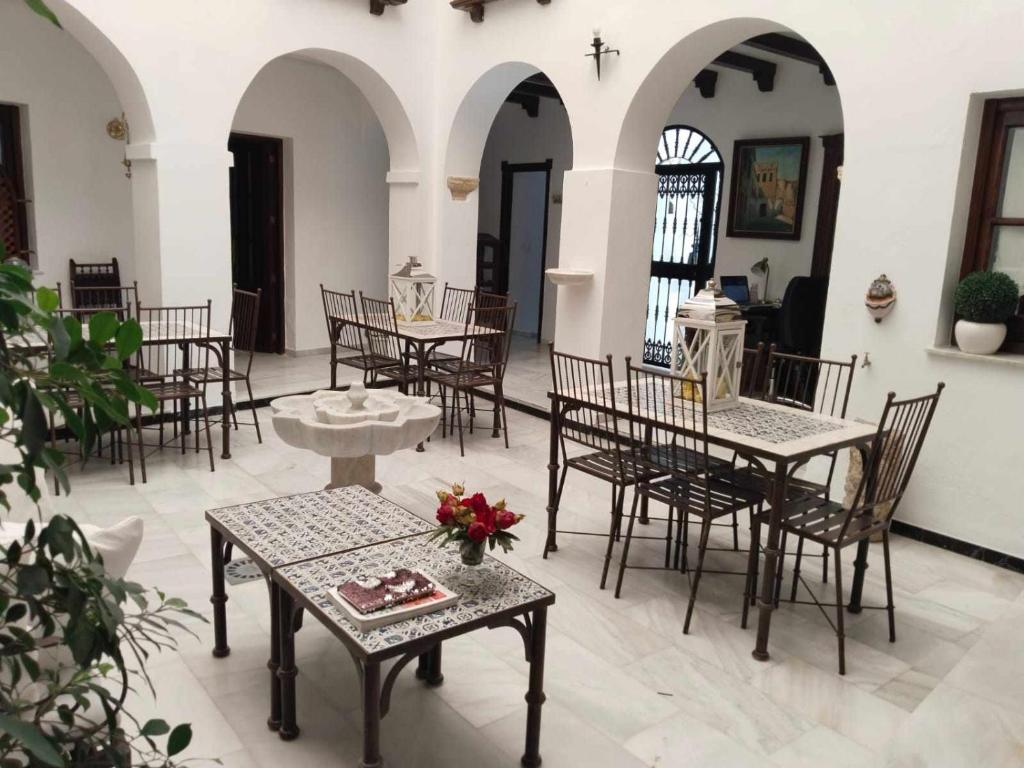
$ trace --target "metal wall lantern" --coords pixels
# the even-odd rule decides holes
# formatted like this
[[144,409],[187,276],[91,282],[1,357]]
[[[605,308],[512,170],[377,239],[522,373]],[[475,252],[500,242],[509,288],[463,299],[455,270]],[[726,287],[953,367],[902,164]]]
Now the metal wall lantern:
[[705,398],[707,411],[721,410],[738,405],[742,374],[744,337],[746,321],[742,319],[738,305],[719,290],[713,280],[709,280],[706,287],[681,305],[674,323],[672,373],[691,379],[700,379],[703,374],[707,375]]
[[604,55],[613,54],[620,55],[619,49],[611,49],[607,47],[601,38],[601,29],[595,28],[593,32],[593,39],[591,45],[593,52],[585,55],[588,57],[593,57],[595,61],[598,80],[601,80],[601,60]]
[[390,276],[391,297],[395,306],[396,319],[399,323],[414,324],[435,322],[434,308],[436,277],[421,270],[422,266],[413,255],[398,271]]

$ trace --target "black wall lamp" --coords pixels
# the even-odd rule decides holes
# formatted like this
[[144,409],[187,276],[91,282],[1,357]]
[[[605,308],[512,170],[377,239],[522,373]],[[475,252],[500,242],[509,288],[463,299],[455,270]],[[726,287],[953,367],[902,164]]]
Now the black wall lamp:
[[601,38],[601,32],[599,28],[595,28],[593,32],[594,36],[591,45],[595,52],[586,54],[586,56],[595,58],[598,79],[600,80],[601,76],[601,60],[604,55],[613,53],[618,56],[621,52],[617,49],[611,49],[605,45]]

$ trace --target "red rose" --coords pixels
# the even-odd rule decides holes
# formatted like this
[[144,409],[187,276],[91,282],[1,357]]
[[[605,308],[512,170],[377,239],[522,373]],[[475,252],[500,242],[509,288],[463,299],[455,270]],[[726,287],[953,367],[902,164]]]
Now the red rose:
[[497,514],[496,524],[499,530],[504,530],[509,528],[518,522],[516,514],[506,509],[504,509]]
[[436,514],[436,518],[441,525],[448,525],[452,523],[454,519],[453,511],[451,505],[444,503],[438,507]]
[[467,535],[471,541],[478,543],[484,541],[488,536],[488,531],[482,523],[478,522],[474,522],[467,528]]
[[489,505],[485,497],[482,493],[475,493],[463,502],[466,506],[473,510],[478,516],[482,513],[489,509]]

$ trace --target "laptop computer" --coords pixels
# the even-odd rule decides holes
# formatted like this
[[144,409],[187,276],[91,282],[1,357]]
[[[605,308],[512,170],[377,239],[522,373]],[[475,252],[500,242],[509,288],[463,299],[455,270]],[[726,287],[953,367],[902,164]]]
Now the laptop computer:
[[748,279],[746,275],[740,275],[736,276],[721,276],[719,279],[719,284],[723,293],[738,304],[743,305],[751,303]]

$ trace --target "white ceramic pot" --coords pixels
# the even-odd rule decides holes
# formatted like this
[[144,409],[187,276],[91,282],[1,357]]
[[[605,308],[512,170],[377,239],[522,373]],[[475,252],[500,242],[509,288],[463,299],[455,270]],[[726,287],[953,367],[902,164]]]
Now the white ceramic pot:
[[973,354],[987,355],[995,353],[1005,340],[1007,329],[1005,323],[979,323],[961,319],[955,323],[955,338],[960,349],[965,352]]

